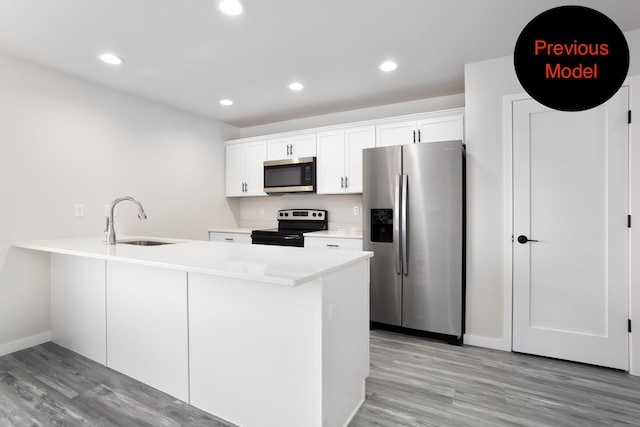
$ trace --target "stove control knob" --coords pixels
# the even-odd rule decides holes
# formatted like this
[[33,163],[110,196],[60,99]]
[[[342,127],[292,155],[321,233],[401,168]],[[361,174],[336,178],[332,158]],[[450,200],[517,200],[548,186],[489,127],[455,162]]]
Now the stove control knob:
[[289,216],[289,214],[287,213],[285,213],[285,216]]
[[317,214],[319,215],[317,216],[322,217],[323,215],[323,213],[321,212]]
[[283,216],[284,215],[281,211],[279,214],[279,216]]
[[317,214],[315,212],[312,214],[314,218],[315,216],[316,218]]

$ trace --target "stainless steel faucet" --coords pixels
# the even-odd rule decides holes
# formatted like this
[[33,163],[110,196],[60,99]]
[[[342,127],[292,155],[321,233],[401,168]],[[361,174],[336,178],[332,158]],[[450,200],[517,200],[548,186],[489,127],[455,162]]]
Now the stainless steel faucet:
[[106,218],[106,226],[105,233],[107,237],[107,244],[112,245],[116,245],[116,237],[114,225],[114,210],[116,206],[119,202],[127,200],[132,202],[136,204],[138,208],[138,218],[141,220],[145,220],[147,216],[140,202],[131,197],[127,196],[126,197],[118,198],[111,202],[108,208],[108,215]]

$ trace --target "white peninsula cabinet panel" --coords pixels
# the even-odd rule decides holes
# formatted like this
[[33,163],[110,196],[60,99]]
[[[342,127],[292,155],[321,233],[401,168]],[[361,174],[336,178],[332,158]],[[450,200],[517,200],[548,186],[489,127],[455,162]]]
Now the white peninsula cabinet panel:
[[106,366],[106,363],[105,276],[105,261],[97,259],[52,253],[50,257],[51,291],[51,321],[52,341]]
[[308,157],[312,157],[316,156],[316,134],[313,133],[308,134],[285,136],[268,140],[268,160],[277,160],[289,158]]
[[368,330],[369,326],[369,263],[365,262],[352,265],[297,287],[282,286],[193,273],[189,277],[189,330],[191,386],[191,404],[240,426],[247,427],[275,426],[282,427],[341,427],[346,425],[364,399],[364,380],[369,374]]
[[317,160],[317,194],[362,193],[362,149],[375,147],[375,126],[370,126],[341,130],[336,130],[318,133],[317,138],[318,155]]
[[265,196],[264,190],[263,163],[267,158],[267,144],[265,140],[245,143],[232,144],[226,145],[226,197]]
[[186,402],[189,400],[188,353],[187,272],[118,262],[107,262],[107,366],[143,382]]

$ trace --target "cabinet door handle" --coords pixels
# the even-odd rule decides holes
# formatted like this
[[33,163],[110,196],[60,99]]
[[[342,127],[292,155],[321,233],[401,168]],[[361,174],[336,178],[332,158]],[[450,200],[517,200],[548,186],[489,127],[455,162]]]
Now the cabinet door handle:
[[414,129],[413,134],[413,143],[416,143],[416,132]]
[[341,177],[341,188],[344,188],[344,177]]
[[345,182],[345,188],[348,188],[348,177],[346,177],[344,178]]
[[224,238],[225,241],[232,241],[235,239],[231,238]]
[[422,131],[418,130],[418,142],[421,142],[421,132]]
[[293,156],[293,144],[291,144],[290,147],[290,155]]
[[337,248],[340,246],[337,244],[328,244],[325,246],[333,248]]

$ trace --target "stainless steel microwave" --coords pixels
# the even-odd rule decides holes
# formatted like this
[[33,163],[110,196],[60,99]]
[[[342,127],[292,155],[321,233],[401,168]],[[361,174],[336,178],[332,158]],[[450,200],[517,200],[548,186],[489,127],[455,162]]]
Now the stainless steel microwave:
[[308,192],[316,192],[316,157],[304,157],[302,158],[292,158],[268,161],[264,161],[264,192],[270,194],[287,193]]

